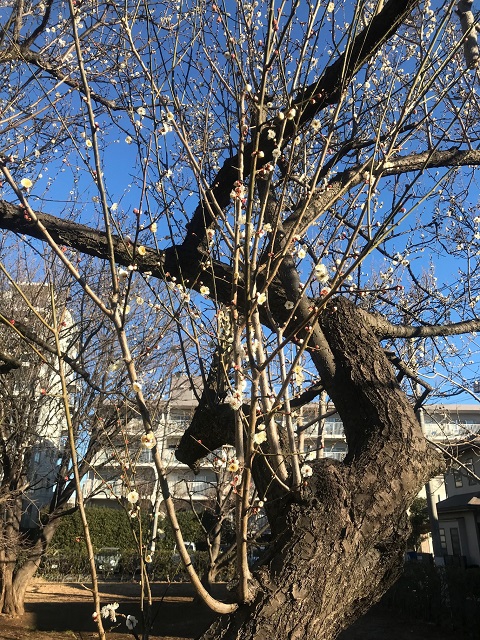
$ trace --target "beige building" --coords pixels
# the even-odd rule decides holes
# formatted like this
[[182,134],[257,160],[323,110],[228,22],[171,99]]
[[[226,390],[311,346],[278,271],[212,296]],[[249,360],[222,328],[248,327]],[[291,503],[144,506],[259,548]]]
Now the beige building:
[[[197,475],[175,458],[175,451],[198,403],[198,391],[192,389],[188,379],[183,376],[174,376],[165,397],[155,405],[153,413],[156,426],[155,435],[165,468],[167,469],[171,493],[181,506],[188,508],[190,503],[205,503],[213,496],[217,475],[210,461],[205,458]],[[126,422],[125,433],[129,444],[125,446],[125,436],[116,446],[111,442],[102,451],[84,484],[84,494],[97,504],[110,504],[125,498],[131,487],[125,481],[126,474],[121,471],[132,464],[136,466],[135,487],[141,497],[154,503],[157,496],[156,474],[151,450],[141,448],[140,441],[143,430],[141,421],[133,414]],[[304,407],[297,415],[297,422],[300,434],[300,446],[308,458],[329,457],[342,460],[348,451],[342,423],[338,414],[326,411],[326,418],[320,423],[318,418],[322,409],[318,401]],[[425,436],[435,441],[448,444],[460,437],[466,437],[480,431],[480,406],[466,405],[431,405],[424,408]],[[445,484],[443,476],[432,481],[435,503],[446,498]]]
[[449,447],[449,451],[455,459],[448,473],[445,473],[446,498],[437,504],[437,508],[440,527],[440,537],[443,550],[447,563],[468,566],[480,566],[480,437],[476,435]]

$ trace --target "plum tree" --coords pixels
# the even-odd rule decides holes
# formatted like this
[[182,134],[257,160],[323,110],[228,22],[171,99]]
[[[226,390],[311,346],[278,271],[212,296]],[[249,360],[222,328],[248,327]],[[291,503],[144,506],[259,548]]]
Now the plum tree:
[[[478,52],[472,2],[352,0],[333,2],[176,3],[161,0],[118,3],[16,2],[4,22],[1,56],[4,78],[2,119],[4,194],[0,202],[0,228],[45,244],[114,325],[147,432],[152,429],[141,385],[148,379],[125,341],[126,307],[143,275],[148,280],[150,308],[167,312],[176,328],[186,373],[200,374],[205,382],[199,404],[176,456],[196,470],[200,458],[224,445],[235,445],[235,456],[228,462],[236,495],[237,565],[239,582],[236,605],[209,604],[225,613],[203,638],[332,638],[379,599],[398,574],[408,533],[407,509],[423,483],[441,469],[441,460],[422,435],[414,410],[434,385],[423,380],[428,373],[450,381],[437,386],[438,395],[465,389],[476,376],[475,345],[468,337],[478,329],[480,237],[475,168],[478,164]],[[344,460],[305,459],[296,412],[323,391],[342,419],[349,451]],[[247,563],[249,520],[258,507],[265,510],[273,540],[259,568],[252,574]],[[62,247],[103,260],[112,281],[108,295]],[[169,499],[168,486],[157,455],[165,499]]]

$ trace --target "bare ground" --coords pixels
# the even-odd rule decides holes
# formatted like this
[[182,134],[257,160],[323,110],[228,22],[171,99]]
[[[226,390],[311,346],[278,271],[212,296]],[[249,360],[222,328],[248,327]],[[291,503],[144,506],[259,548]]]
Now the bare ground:
[[[91,594],[86,584],[74,583],[51,583],[36,579],[31,585],[26,598],[26,612],[21,618],[15,619],[0,615],[0,640],[93,640],[97,638],[95,625],[92,619],[93,606]],[[200,634],[215,617],[203,604],[195,602],[191,585],[181,583],[152,583],[153,607],[153,628],[150,636],[151,640],[191,640]],[[340,636],[342,640],[462,640],[462,634],[417,621],[402,619],[391,612],[376,607]],[[139,604],[140,585],[133,583],[101,583],[101,604],[117,601],[119,605],[118,612],[133,615],[141,619]],[[120,618],[118,626],[107,624],[109,640],[132,640],[132,635],[127,632],[124,621]],[[218,585],[219,596],[226,594],[224,585]]]

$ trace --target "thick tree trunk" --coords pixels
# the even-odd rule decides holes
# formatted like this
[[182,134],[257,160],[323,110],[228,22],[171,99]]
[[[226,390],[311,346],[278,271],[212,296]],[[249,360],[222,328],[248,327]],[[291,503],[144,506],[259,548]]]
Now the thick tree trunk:
[[28,553],[28,559],[18,568],[15,567],[17,558],[16,554],[8,554],[2,572],[2,585],[3,599],[1,613],[13,616],[21,616],[24,612],[24,604],[26,591],[33,577],[38,569],[41,560],[53,536],[59,521],[55,520],[46,525],[43,529],[41,534],[35,542],[27,549]]
[[440,460],[428,448],[407,397],[398,385],[394,373],[373,333],[352,304],[338,297],[327,308],[319,321],[336,365],[322,379],[343,421],[349,449],[345,463],[324,459],[311,464],[315,471],[297,494],[292,494],[288,507],[276,512],[272,504],[268,514],[275,541],[269,556],[255,576],[257,590],[252,602],[241,606],[235,614],[217,620],[201,638],[207,640],[315,639],[332,640],[377,601],[395,580],[401,568],[408,530],[407,509],[426,479],[440,468]]
[[31,579],[36,571],[33,571],[30,576],[24,572],[20,575],[12,570],[12,567],[8,567],[5,572],[3,577],[4,581],[4,589],[3,606],[1,612],[8,615],[15,616],[21,616],[24,612],[24,603],[26,590]]

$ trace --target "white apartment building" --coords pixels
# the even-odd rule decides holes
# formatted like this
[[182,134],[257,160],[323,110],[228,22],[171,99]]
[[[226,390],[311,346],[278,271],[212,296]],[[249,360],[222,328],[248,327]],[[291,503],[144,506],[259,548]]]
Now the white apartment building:
[[[191,387],[188,378],[181,376],[173,376],[167,396],[157,403],[153,412],[156,428],[155,435],[165,468],[167,469],[171,493],[181,507],[189,508],[189,504],[204,503],[212,497],[217,476],[210,462],[205,458],[196,476],[190,468],[175,458],[175,451],[185,430],[188,426],[198,401],[196,393]],[[127,423],[124,431],[128,436],[128,446],[121,442],[113,447],[111,443],[103,449],[96,462],[96,467],[89,473],[84,485],[84,495],[89,498],[91,504],[111,506],[126,496],[131,487],[122,477],[122,468],[134,463],[136,467],[135,486],[141,497],[154,503],[157,489],[156,474],[151,450],[141,448],[140,439],[143,432],[142,424],[138,417],[133,416]],[[347,452],[347,445],[340,416],[334,413],[326,417],[321,423],[318,419],[321,410],[319,401],[304,406],[297,416],[297,422],[300,434],[300,446],[308,458],[329,457],[342,460]],[[430,405],[424,410],[425,435],[432,440],[445,443],[480,431],[480,406],[462,404],[458,405]],[[445,499],[445,484],[442,476],[435,481],[436,501]]]
[[[22,505],[21,528],[37,527],[41,510],[52,501],[54,487],[57,481],[58,465],[63,448],[66,427],[60,377],[46,361],[41,361],[13,330],[2,328],[2,340],[5,349],[20,361],[21,366],[3,377],[0,396],[2,407],[3,434],[2,439],[7,464],[16,465],[22,475],[16,478],[22,488]],[[47,340],[51,337],[38,317],[43,317],[48,323],[52,322],[52,288],[44,282],[19,282],[14,285],[9,284],[0,294],[0,309],[3,316],[9,318],[13,326],[23,326],[41,339]],[[55,293],[57,319],[60,329],[60,345],[63,350],[69,348],[70,355],[75,355],[68,336],[74,322],[61,294]],[[0,463],[0,476],[5,472]]]
[[[142,499],[155,502],[157,495],[156,471],[151,450],[142,448],[140,439],[144,431],[141,419],[132,412],[132,417],[126,419],[126,424],[122,435],[114,441],[110,439],[97,458],[83,485],[84,496],[93,504],[100,506],[113,506],[126,497],[129,491],[134,487]],[[172,380],[167,396],[154,404],[152,411],[157,447],[160,451],[164,466],[168,471],[169,486],[173,498],[177,500],[180,509],[183,505],[186,509],[190,503],[207,502],[216,484],[217,476],[211,464],[205,460],[196,476],[188,466],[175,459],[175,450],[185,430],[188,426],[198,401],[196,396],[190,385],[188,378],[176,375]],[[131,468],[135,468],[135,486],[129,481]]]

